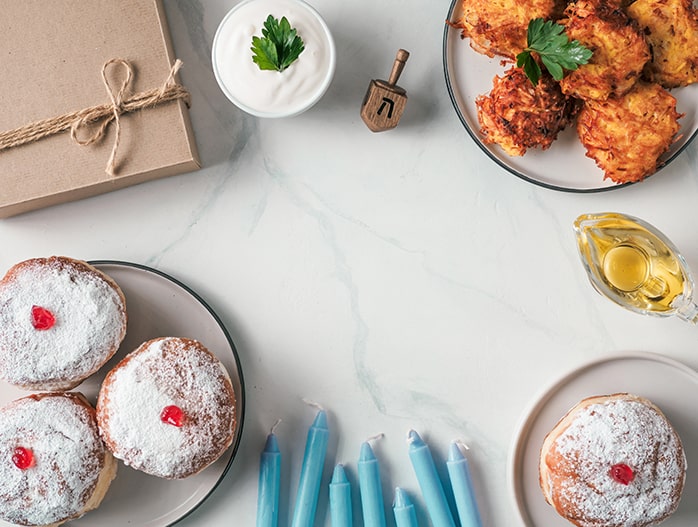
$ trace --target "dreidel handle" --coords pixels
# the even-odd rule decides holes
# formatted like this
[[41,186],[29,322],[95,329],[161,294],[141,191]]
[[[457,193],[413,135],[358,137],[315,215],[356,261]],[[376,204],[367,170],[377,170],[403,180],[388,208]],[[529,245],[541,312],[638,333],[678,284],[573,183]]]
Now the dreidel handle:
[[403,49],[399,49],[396,56],[390,76],[388,82],[391,85],[396,85],[403,70],[406,62],[409,56],[409,52]]

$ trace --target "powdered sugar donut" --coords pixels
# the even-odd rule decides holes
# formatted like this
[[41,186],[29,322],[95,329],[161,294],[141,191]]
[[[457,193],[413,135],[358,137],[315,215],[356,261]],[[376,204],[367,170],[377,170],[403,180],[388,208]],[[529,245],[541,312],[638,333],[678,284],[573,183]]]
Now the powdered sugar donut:
[[103,439],[115,456],[134,468],[155,476],[170,479],[184,478],[199,472],[219,458],[232,443],[236,421],[235,398],[230,378],[222,363],[199,342],[185,338],[167,337],[148,341],[128,355],[107,374],[100,391],[97,404],[97,419]]
[[56,525],[77,517],[99,506],[116,473],[117,463],[102,442],[97,427],[94,410],[80,393],[42,393],[21,398],[0,409],[0,518],[14,524],[35,526]]
[[124,296],[117,284],[105,274],[85,262],[65,257],[52,257],[26,260],[13,266],[0,282],[0,378],[25,389],[36,390],[69,390],[98,370],[116,351],[125,335],[127,320]]
[[583,400],[570,410],[546,437],[541,450],[539,470],[541,487],[546,500],[561,515],[578,527],[642,527],[656,525],[671,515],[677,508],[685,481],[686,459],[679,436],[660,410],[647,399],[626,393],[592,397]]

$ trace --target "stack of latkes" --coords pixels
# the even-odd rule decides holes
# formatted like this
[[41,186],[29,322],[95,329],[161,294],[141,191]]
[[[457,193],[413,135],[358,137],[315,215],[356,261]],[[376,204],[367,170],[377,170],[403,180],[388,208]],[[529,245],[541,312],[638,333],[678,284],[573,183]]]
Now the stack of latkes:
[[455,23],[475,51],[491,57],[504,57],[503,63],[512,62],[527,46],[527,29],[530,21],[537,18],[554,21],[562,26],[569,39],[578,41],[593,53],[590,60],[573,71],[566,71],[562,81],[555,81],[545,70],[536,86],[527,78],[522,69],[512,65],[500,76],[495,77],[492,91],[475,99],[484,143],[498,144],[508,155],[521,156],[530,148],[548,149],[566,125],[576,122],[577,133],[589,156],[604,171],[604,177],[618,183],[637,182],[654,173],[661,165],[661,157],[676,139],[680,128],[675,98],[667,91],[698,81],[698,12],[690,0],[495,0],[489,2],[462,0],[463,17]]

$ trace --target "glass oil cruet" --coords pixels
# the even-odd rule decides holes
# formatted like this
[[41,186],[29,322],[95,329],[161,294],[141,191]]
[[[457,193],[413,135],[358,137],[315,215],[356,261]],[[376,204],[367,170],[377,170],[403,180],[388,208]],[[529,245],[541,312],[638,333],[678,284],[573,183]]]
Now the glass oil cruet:
[[684,259],[670,240],[653,226],[640,219],[620,213],[581,214],[574,223],[578,249],[585,269],[592,284],[599,293],[624,307],[637,313],[662,317],[675,316],[693,323],[698,323],[698,306],[693,302],[694,284],[690,271]]

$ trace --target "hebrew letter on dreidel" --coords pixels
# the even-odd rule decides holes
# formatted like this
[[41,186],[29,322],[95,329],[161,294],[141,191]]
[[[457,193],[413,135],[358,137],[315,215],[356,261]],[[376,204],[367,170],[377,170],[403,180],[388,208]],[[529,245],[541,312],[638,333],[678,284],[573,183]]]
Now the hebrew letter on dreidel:
[[386,97],[383,97],[383,102],[377,112],[378,115],[381,115],[382,112],[386,106],[387,104],[389,107],[387,115],[388,119],[392,118],[393,111],[394,105],[394,101]]

